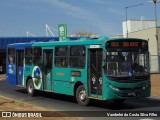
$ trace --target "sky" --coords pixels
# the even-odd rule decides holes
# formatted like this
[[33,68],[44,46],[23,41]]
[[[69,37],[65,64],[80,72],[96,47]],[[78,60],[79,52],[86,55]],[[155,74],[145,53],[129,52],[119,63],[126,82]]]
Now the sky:
[[[0,37],[22,37],[26,36],[26,32],[28,31],[34,35],[29,36],[35,36],[39,37],[46,36],[45,29],[45,24],[47,24],[51,27],[57,29],[59,24],[67,24],[67,31],[68,35],[77,32],[82,31],[86,31],[91,32],[96,34],[108,36],[108,37],[122,34],[122,22],[125,21],[126,14],[125,13],[125,7],[143,3],[143,5],[132,7],[127,9],[128,16],[128,20],[132,19],[133,20],[139,20],[142,18],[145,20],[154,20],[154,4],[148,0],[0,0]],[[157,6],[158,26],[160,23],[160,3],[158,3]],[[53,35],[58,36],[58,32],[52,29]],[[51,34],[48,35],[51,36]]]

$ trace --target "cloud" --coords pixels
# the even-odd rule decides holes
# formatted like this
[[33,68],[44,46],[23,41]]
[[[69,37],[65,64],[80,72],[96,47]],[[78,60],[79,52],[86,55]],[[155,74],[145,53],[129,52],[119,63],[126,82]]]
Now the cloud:
[[[108,35],[114,34],[114,26],[116,26],[112,23],[107,22],[107,19],[104,20],[103,16],[99,16],[96,12],[89,10],[90,7],[87,8],[87,9],[82,6],[78,6],[73,3],[72,4],[70,0],[27,0],[29,1],[14,0],[14,2],[28,4],[41,4],[41,3],[46,6],[49,5],[50,5],[58,10],[59,11],[64,13],[61,14],[65,14],[71,17],[77,18],[81,20],[78,21],[81,21],[85,24],[83,25],[88,24],[90,26],[92,26],[92,30],[93,32],[97,32],[97,30],[99,34]],[[104,0],[100,0],[100,3],[104,3],[102,2],[109,3]],[[88,1],[91,2],[90,4],[94,2],[92,1]],[[95,0],[93,1],[97,1],[99,0]],[[29,7],[28,9],[30,9]],[[89,27],[88,29],[90,29]]]
[[65,13],[67,15],[78,18],[78,19],[82,19],[83,21],[84,23],[84,21],[93,26],[99,31],[100,31],[101,34],[105,34],[105,36],[108,32],[108,34],[112,34],[113,32],[114,31],[112,26],[114,26],[113,23],[107,23],[107,20],[100,19],[102,18],[93,12],[78,6],[74,5],[70,3],[65,2],[61,0],[44,0],[44,2],[46,2],[54,6],[55,7],[57,7],[63,10]]
[[69,15],[80,18],[87,19],[89,14],[89,17],[93,17],[95,15],[93,13],[88,11],[88,10],[83,9],[77,6],[64,2],[61,0],[44,0],[44,1],[49,3],[53,5],[53,6],[60,7],[58,8],[63,9],[64,12]]
[[121,10],[109,8],[108,11],[112,13],[120,16],[124,16],[124,14]]
[[113,8],[113,5],[118,7],[119,6],[123,6],[123,4],[118,3],[121,2],[121,3],[126,1],[121,0],[123,1],[118,0],[120,1],[114,0],[90,0],[90,1],[98,4],[112,6]]
[[110,1],[104,0],[90,0],[93,2],[100,4],[105,4],[110,3]]

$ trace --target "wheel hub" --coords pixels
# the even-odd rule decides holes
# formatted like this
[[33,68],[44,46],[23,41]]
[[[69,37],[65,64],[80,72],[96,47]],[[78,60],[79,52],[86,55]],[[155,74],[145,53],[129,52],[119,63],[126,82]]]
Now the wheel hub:
[[86,97],[86,94],[84,90],[83,90],[82,91],[81,90],[79,94],[79,98],[81,101],[85,101]]
[[30,84],[29,87],[29,93],[32,93],[33,89],[33,85]]

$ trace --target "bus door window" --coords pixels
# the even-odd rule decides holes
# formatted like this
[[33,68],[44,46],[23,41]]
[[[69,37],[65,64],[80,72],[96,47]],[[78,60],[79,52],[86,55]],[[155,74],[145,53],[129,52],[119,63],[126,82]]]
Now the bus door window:
[[16,53],[16,79],[17,85],[22,85],[23,76],[24,72],[23,73],[24,61],[24,50],[17,50]]
[[8,65],[9,63],[8,69],[8,73],[11,75],[15,75],[16,70],[15,69],[15,49],[13,48],[9,48],[8,51]]
[[9,64],[15,64],[15,49],[11,48],[9,49],[8,50],[8,60]]
[[52,69],[52,50],[45,50],[44,53],[44,67],[47,69]]
[[89,70],[88,68],[89,86],[90,92],[89,92],[92,97],[92,93],[94,95],[97,95],[97,97],[100,95],[102,95],[102,81],[103,83],[102,74],[102,49],[90,49],[89,52]]
[[44,74],[43,74],[44,88],[46,90],[51,90],[52,88],[52,83],[51,85],[52,81],[52,68],[53,54],[53,50],[51,49],[49,50],[44,50],[44,55],[43,62],[44,60],[43,68]]

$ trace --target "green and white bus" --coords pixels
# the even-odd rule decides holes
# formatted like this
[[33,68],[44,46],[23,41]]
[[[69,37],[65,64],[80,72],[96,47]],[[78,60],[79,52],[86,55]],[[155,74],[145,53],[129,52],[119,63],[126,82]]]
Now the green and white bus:
[[111,39],[102,37],[104,38],[90,39],[81,39],[73,41],[68,40],[64,41],[39,42],[31,43],[12,44],[8,45],[6,73],[7,75],[7,81],[14,85],[21,86],[27,88],[28,93],[32,96],[39,90],[68,95],[75,96],[77,101],[81,105],[87,105],[90,99],[105,100],[111,100],[115,102],[121,102],[129,98],[149,97],[151,88],[150,82],[149,59],[148,43],[146,40],[131,38],[113,38]]

